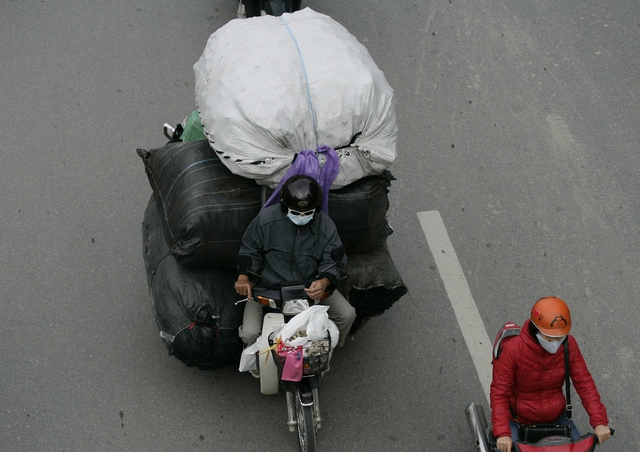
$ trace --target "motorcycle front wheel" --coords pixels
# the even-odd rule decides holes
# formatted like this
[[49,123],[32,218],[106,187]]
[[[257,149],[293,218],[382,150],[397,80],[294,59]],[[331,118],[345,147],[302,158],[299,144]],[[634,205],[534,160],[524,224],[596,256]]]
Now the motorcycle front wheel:
[[303,404],[301,391],[299,387],[296,387],[295,396],[294,394],[297,420],[297,429],[300,448],[301,452],[316,452],[316,425],[313,410],[313,395],[311,392],[311,405],[307,401]]

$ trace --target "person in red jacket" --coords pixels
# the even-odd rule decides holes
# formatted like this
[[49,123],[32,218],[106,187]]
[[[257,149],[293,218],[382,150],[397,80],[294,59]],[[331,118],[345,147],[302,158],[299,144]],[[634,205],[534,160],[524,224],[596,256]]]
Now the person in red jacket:
[[606,409],[574,337],[570,335],[571,319],[569,308],[564,301],[556,297],[546,297],[537,301],[532,308],[530,319],[524,323],[520,335],[505,343],[499,358],[493,362],[493,375],[490,392],[492,432],[497,441],[497,451],[511,452],[513,441],[518,440],[518,424],[558,423],[570,426],[572,438],[577,439],[580,435],[574,423],[566,415],[566,399],[563,391],[565,380],[565,363],[562,344],[567,340],[569,347],[569,363],[571,380],[589,417],[589,421],[601,443],[610,437]]

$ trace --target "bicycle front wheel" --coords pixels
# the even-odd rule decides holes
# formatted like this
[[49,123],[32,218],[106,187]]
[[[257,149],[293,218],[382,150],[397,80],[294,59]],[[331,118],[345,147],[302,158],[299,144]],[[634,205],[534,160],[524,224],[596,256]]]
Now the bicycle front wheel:
[[[297,422],[297,429],[300,448],[301,452],[316,452],[316,425],[313,410],[313,403],[310,404],[302,401],[300,390],[297,387],[295,395],[295,399]],[[313,395],[311,395],[311,401],[313,401]]]

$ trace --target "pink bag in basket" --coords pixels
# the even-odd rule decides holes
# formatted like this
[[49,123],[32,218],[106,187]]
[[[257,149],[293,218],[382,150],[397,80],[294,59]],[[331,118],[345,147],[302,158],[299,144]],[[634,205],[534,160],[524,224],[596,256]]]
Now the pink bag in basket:
[[278,355],[285,358],[285,362],[282,371],[281,379],[285,381],[290,381],[297,382],[302,380],[304,359],[303,348],[302,346],[293,347],[284,345],[280,343],[277,350]]

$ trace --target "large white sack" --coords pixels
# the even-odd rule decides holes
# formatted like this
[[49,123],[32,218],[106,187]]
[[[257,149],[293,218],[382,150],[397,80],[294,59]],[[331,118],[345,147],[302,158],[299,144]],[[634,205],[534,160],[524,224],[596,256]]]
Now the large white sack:
[[339,149],[340,173],[331,188],[337,189],[368,175],[379,174],[390,167],[396,156],[397,129],[392,89],[364,46],[342,26],[328,16],[306,9],[279,17],[268,16],[232,20],[212,34],[200,59],[194,66],[196,101],[205,132],[224,164],[235,174],[255,179],[260,184],[274,187],[289,167],[296,153],[325,145]]

